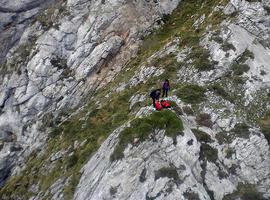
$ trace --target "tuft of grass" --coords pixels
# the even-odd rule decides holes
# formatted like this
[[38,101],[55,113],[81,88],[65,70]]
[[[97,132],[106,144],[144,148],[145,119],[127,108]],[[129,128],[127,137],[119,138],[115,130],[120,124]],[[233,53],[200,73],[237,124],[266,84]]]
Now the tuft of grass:
[[184,106],[183,109],[184,113],[186,113],[188,115],[193,115],[194,113],[194,112],[190,106]]
[[168,110],[163,110],[159,112],[155,112],[148,117],[144,118],[139,118],[132,121],[130,127],[127,128],[121,133],[119,142],[111,156],[110,159],[112,162],[116,160],[122,159],[125,155],[123,153],[128,144],[132,144],[135,138],[138,138],[140,142],[144,141],[148,138],[150,134],[155,132],[155,130],[160,129],[158,130],[164,129],[167,136],[172,137],[175,142],[177,135],[182,134],[183,126],[181,119],[178,118],[176,114]]
[[197,85],[190,84],[186,84],[182,86],[178,89],[178,90],[176,94],[180,99],[186,103],[196,104],[200,103],[205,100],[205,95],[204,93],[206,92],[205,88],[201,87]]
[[237,58],[238,63],[244,63],[249,59],[254,59],[254,53],[247,49]]
[[224,156],[228,159],[231,158],[234,153],[235,155],[235,150],[232,148],[228,148],[226,151],[226,156]]
[[204,126],[211,128],[212,128],[213,124],[213,122],[211,120],[211,116],[209,114],[205,113],[203,113],[199,114],[196,118],[196,121],[199,125]]
[[202,142],[200,149],[200,159],[203,160],[207,160],[211,162],[216,162],[216,161],[218,158],[218,151],[210,146],[210,145],[203,143]]
[[220,36],[216,35],[218,36],[214,35],[212,38],[212,40],[213,40],[218,43],[221,44],[223,43],[223,40]]
[[269,145],[270,143],[270,113],[267,113],[265,117],[262,119],[261,119],[259,123],[260,125],[261,130],[265,137],[268,142]]
[[199,195],[197,193],[193,192],[187,192],[187,191],[183,193],[184,197],[188,200],[200,200]]
[[196,129],[192,129],[192,131],[197,139],[198,141],[208,143],[214,142],[213,141],[210,136],[206,133],[200,130]]
[[230,50],[236,51],[236,49],[233,44],[230,43],[226,41],[226,42],[223,43],[221,47],[223,50],[224,51],[226,52]]
[[232,103],[234,102],[232,98],[219,83],[215,83],[210,85],[207,87],[210,91],[212,91],[216,94],[220,96],[226,100],[230,101]]
[[209,60],[210,55],[209,50],[203,48],[199,46],[197,46],[193,48],[191,52],[188,56],[186,60],[192,60],[192,65],[193,63],[194,67],[201,71],[207,71],[213,69],[215,63]]
[[243,123],[240,123],[236,124],[234,128],[233,128],[231,132],[232,132],[234,136],[245,138],[249,138],[250,133],[249,130],[249,126],[247,124]]
[[255,186],[255,185],[244,183],[239,183],[237,187],[237,190],[231,194],[224,196],[223,200],[233,200],[237,199],[248,200],[266,200],[261,193],[258,192]]
[[167,177],[172,179],[177,182],[180,182],[181,181],[177,171],[175,168],[171,167],[164,167],[156,171],[155,172],[155,180],[159,179],[160,178]]
[[249,71],[250,67],[246,64],[240,64],[236,62],[235,61],[231,67],[231,71],[232,70],[234,75],[236,76],[240,76]]

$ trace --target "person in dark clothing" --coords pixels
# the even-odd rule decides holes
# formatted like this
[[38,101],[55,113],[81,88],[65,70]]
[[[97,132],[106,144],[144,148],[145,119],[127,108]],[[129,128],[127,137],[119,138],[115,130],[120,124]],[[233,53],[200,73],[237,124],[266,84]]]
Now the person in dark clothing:
[[162,97],[166,96],[167,97],[168,96],[168,92],[170,89],[170,84],[168,79],[166,79],[163,84],[163,88],[162,86],[163,90],[163,92]]
[[157,90],[153,90],[150,94],[150,98],[151,96],[153,103],[154,108],[155,106],[155,101],[158,100],[159,100],[161,92],[161,89],[155,89]]

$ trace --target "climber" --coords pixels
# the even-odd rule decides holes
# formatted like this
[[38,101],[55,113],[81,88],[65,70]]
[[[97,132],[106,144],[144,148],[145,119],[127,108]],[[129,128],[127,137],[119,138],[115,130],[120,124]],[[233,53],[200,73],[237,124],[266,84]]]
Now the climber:
[[153,90],[150,94],[151,99],[152,97],[153,106],[156,108],[155,104],[157,99],[157,101],[159,101],[160,93],[161,93],[161,89],[157,89]]
[[163,87],[163,92],[162,97],[166,96],[167,97],[168,96],[168,92],[170,89],[170,84],[168,79],[165,79],[164,84],[163,82],[163,86],[162,89]]

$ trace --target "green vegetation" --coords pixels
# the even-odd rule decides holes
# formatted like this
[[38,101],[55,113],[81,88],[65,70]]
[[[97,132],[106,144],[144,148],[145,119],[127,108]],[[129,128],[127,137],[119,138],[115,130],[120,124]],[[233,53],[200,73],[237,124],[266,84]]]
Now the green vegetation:
[[241,183],[239,183],[237,187],[237,190],[231,194],[224,196],[223,200],[233,200],[237,199],[246,200],[266,200],[262,195],[262,194],[258,192],[255,186],[256,185]]
[[221,44],[223,44],[223,39],[218,35],[214,35],[212,36],[212,40],[213,40],[218,43]]
[[185,114],[186,113],[188,115],[193,115],[194,113],[194,112],[190,106],[185,106],[182,108]]
[[250,67],[246,64],[240,64],[236,62],[235,61],[231,67],[232,70],[234,75],[236,76],[240,76],[249,71]]
[[246,49],[237,59],[238,63],[244,63],[249,59],[254,59],[254,55],[253,52],[249,51],[251,50]]
[[186,103],[197,104],[205,100],[205,94],[203,94],[207,91],[204,88],[197,85],[187,84],[183,85],[178,89],[178,90],[176,94],[180,99]]
[[245,138],[249,138],[250,133],[249,130],[249,126],[248,126],[244,123],[238,123],[240,124],[236,124],[232,131],[231,131],[234,136]]
[[[69,182],[64,189],[64,194],[66,199],[71,199],[80,177],[80,172],[81,168],[89,159],[111,132],[124,123],[135,117],[130,113],[128,99],[137,92],[149,92],[149,88],[156,87],[157,80],[163,78],[174,79],[177,70],[181,68],[183,64],[177,62],[173,53],[156,61],[155,66],[160,67],[165,69],[165,73],[159,77],[150,79],[144,84],[128,89],[120,93],[113,94],[108,98],[104,97],[121,82],[127,82],[134,74],[138,67],[144,64],[149,65],[145,61],[151,55],[160,49],[166,44],[176,37],[180,37],[180,42],[179,49],[186,46],[191,48],[191,53],[188,57],[191,61],[191,65],[200,70],[212,70],[215,63],[209,60],[209,52],[200,46],[199,42],[201,37],[205,34],[206,27],[211,26],[213,30],[217,29],[221,21],[225,18],[220,11],[212,11],[218,5],[224,5],[229,1],[225,0],[218,2],[214,0],[184,0],[174,12],[171,16],[167,17],[163,28],[146,37],[137,57],[129,62],[124,69],[115,79],[115,81],[109,84],[102,90],[97,91],[94,98],[90,101],[88,106],[77,114],[69,118],[60,125],[60,117],[51,121],[52,117],[48,115],[48,127],[52,128],[48,141],[47,149],[42,155],[34,154],[29,157],[26,167],[21,174],[10,179],[7,183],[0,191],[0,199],[18,199],[17,197],[24,199],[29,199],[32,194],[29,189],[34,184],[39,184],[39,190],[45,192],[54,182],[60,178],[68,178]],[[129,143],[133,144],[134,138],[139,138],[140,142],[147,139],[150,134],[156,129],[165,129],[167,135],[175,139],[177,135],[182,134],[183,126],[181,121],[176,114],[170,111],[161,111],[153,114],[143,119],[136,119],[131,122],[131,127],[125,129],[120,136],[120,140],[112,156],[112,160],[119,159],[123,156],[124,147]],[[205,88],[195,85],[181,85],[178,89],[177,95],[186,103],[197,104],[205,100]],[[64,16],[68,12],[64,9],[62,4],[47,9],[42,15],[36,17],[46,31],[52,27],[58,28],[57,21],[60,15]],[[61,58],[52,61],[54,66],[64,69],[62,73],[65,78],[73,72],[65,70],[65,60]],[[60,159],[53,162],[49,159],[51,155],[59,151],[63,151],[68,149],[72,152],[71,156],[65,155]],[[214,160],[217,151],[208,146],[203,146],[204,156]],[[160,170],[160,177],[166,176],[178,181],[177,174],[173,169],[167,170]],[[195,30],[191,25],[204,13],[206,17],[204,22]],[[26,52],[24,49],[22,56],[27,60],[34,43],[31,44]],[[96,110],[94,101],[101,100],[101,108]],[[74,146],[75,141],[84,144],[75,149]],[[173,106],[177,114],[181,114]]]
[[205,71],[213,69],[215,64],[216,64],[215,62],[211,61],[208,59],[210,56],[209,50],[205,49],[201,47],[197,46],[198,47],[194,47],[191,52],[188,56],[186,60],[186,61],[191,60],[192,60],[192,65],[193,63],[194,67],[201,71]]
[[66,5],[61,0],[50,6],[42,13],[36,17],[36,20],[39,21],[44,30],[48,30],[51,28],[59,29],[58,24],[58,19],[63,17],[69,15],[68,9],[67,11],[66,9]]
[[184,192],[184,194],[183,194],[186,199],[189,200],[200,200],[199,195],[197,193],[191,192]]
[[269,145],[270,143],[270,113],[267,113],[265,117],[264,118],[260,120],[260,124],[261,130],[268,142]]
[[207,160],[211,162],[216,162],[216,161],[218,158],[218,151],[210,146],[210,145],[203,143],[201,144],[200,153],[200,159],[203,160]]
[[197,121],[198,125],[205,126],[211,128],[212,128],[213,124],[213,122],[211,120],[211,116],[209,114],[205,113],[203,113],[199,114],[196,118],[196,123]]
[[[12,72],[16,71],[19,76],[22,72],[21,71],[21,66],[25,64],[28,61],[32,51],[35,47],[36,38],[33,37],[32,39],[18,46],[15,50],[10,60],[9,60],[5,62],[0,65],[0,74],[9,74],[7,73]],[[36,53],[34,52],[34,50],[32,54]]]
[[157,179],[165,177],[172,178],[174,181],[179,182],[181,181],[176,169],[172,167],[164,167],[156,171],[155,172],[155,180],[157,180]]
[[[93,104],[90,103],[90,106],[84,111],[74,116],[63,123],[58,127],[53,128],[52,132],[50,135],[51,137],[48,142],[48,147],[46,153],[39,157],[35,155],[29,157],[26,168],[19,176],[14,176],[0,191],[0,195],[1,199],[15,198],[18,196],[28,199],[32,194],[28,189],[31,185],[39,183],[40,189],[42,191],[46,191],[59,177],[71,177],[71,180],[64,190],[67,197],[71,197],[80,178],[79,170],[88,161],[89,157],[93,154],[108,135],[110,133],[129,118],[129,105],[128,101],[132,94],[132,91],[125,91],[120,94],[116,94],[111,97],[110,101],[105,104],[101,109],[93,109]],[[70,148],[71,147],[70,151],[73,151],[73,155],[64,157],[52,163],[49,158],[53,153]],[[77,149],[72,148],[75,141],[81,142],[85,141],[85,144]],[[86,120],[81,120],[82,116],[84,116],[88,113]],[[49,170],[41,166],[46,166],[51,169]],[[92,110],[92,112],[88,112],[87,109]]]
[[220,96],[226,100],[230,101],[232,103],[234,102],[232,98],[219,83],[215,83],[208,86],[208,88],[209,90],[214,92],[216,94]]
[[[225,17],[221,12],[217,11],[213,12],[213,8],[218,5],[225,5],[227,2],[227,0],[222,0],[218,2],[214,0],[209,0],[205,1],[201,0],[198,1],[194,0],[185,0],[181,2],[179,7],[173,12],[171,16],[167,18],[165,24],[162,29],[155,32],[151,35],[145,38],[145,41],[140,51],[144,53],[146,57],[147,57],[159,49],[175,37],[180,37],[181,40],[180,47],[188,46],[192,48],[191,55],[187,58],[192,60],[192,63],[194,67],[200,70],[208,70],[213,69],[213,66],[215,63],[209,60],[209,51],[201,47],[199,43],[201,38],[205,32],[207,26],[211,24],[212,25],[212,29],[216,29]],[[207,16],[204,22],[196,29],[192,26],[196,20],[200,18],[204,14]]]
[[229,159],[230,158],[231,158],[234,153],[235,155],[235,150],[232,148],[228,148],[226,151],[226,156],[225,157]]
[[196,129],[192,129],[192,131],[197,139],[198,141],[208,143],[214,142],[213,141],[210,136],[206,133],[200,130]]
[[111,161],[113,161],[121,159],[124,157],[124,153],[123,155],[124,150],[128,144],[132,144],[135,138],[138,138],[140,142],[144,141],[149,138],[149,134],[154,134],[155,130],[160,129],[158,130],[165,129],[165,134],[170,137],[172,137],[175,142],[177,135],[182,134],[183,126],[181,119],[178,118],[176,114],[168,110],[163,110],[159,112],[155,112],[148,117],[144,118],[139,118],[132,121],[130,127],[127,128],[121,133],[119,142],[111,156]]
[[236,49],[233,44],[230,43],[226,41],[226,42],[223,43],[221,47],[223,50],[223,51],[227,51],[231,50],[236,51]]

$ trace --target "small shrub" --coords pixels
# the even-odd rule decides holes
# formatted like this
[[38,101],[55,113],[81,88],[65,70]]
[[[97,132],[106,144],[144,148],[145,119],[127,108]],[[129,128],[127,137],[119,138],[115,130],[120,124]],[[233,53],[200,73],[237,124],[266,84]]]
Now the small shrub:
[[66,69],[67,67],[67,60],[64,58],[63,58],[56,56],[57,57],[53,57],[50,62],[53,66],[60,70],[61,69]]
[[226,172],[219,168],[218,172],[218,176],[221,180],[222,179],[228,178],[228,174]]
[[208,50],[198,46],[196,47],[194,47],[189,55],[188,54],[187,60],[192,60],[192,65],[193,63],[194,67],[201,71],[205,71],[212,70],[214,67],[214,63],[209,60],[210,54]]
[[265,75],[267,74],[265,70],[260,70],[260,75],[264,76]]
[[237,199],[246,200],[266,200],[261,193],[258,192],[255,186],[256,185],[241,183],[239,183],[237,187],[237,190],[231,194],[224,196],[223,200],[233,200]]
[[231,50],[236,51],[236,49],[233,44],[226,42],[224,43],[223,43],[221,47],[223,50],[224,51],[226,52],[227,51]]
[[172,178],[174,181],[179,182],[180,180],[179,176],[176,169],[171,167],[164,167],[156,171],[155,172],[155,180],[157,180],[157,179],[165,177]]
[[181,108],[173,101],[168,101],[168,102],[176,113],[176,114],[181,115],[183,115],[183,112]]
[[79,159],[77,155],[76,154],[75,152],[74,154],[69,157],[68,157],[66,165],[67,168],[71,168],[76,165]]
[[213,40],[218,43],[221,44],[223,43],[223,39],[219,36],[216,36],[212,37]]
[[205,100],[205,94],[203,94],[207,91],[204,88],[197,85],[188,84],[183,86],[177,91],[177,96],[186,103],[196,104],[201,102]]
[[265,137],[268,142],[269,145],[270,143],[270,113],[268,113],[261,121],[260,119],[260,124],[261,130]]
[[223,88],[220,84],[216,83],[214,84],[213,84],[209,86],[208,87],[209,90],[214,92],[216,94],[224,98],[224,99],[229,101],[233,103],[233,99],[231,97]]
[[185,106],[184,105],[183,110],[187,115],[193,115],[194,113],[194,112],[190,106]]
[[223,132],[219,133],[215,136],[218,141],[219,144],[221,145],[225,143],[230,143],[231,141],[231,137],[226,133],[228,132]]
[[201,113],[203,114],[199,114],[196,118],[196,121],[199,125],[204,126],[211,128],[212,128],[213,124],[212,120],[211,122],[211,117],[210,115],[206,113]]
[[232,132],[234,135],[235,136],[245,138],[249,138],[249,134],[250,134],[249,130],[249,126],[248,126],[244,123],[240,123],[236,124],[232,131]]
[[206,133],[200,130],[196,129],[192,129],[192,131],[197,139],[198,141],[207,143],[209,142],[213,142],[213,141],[210,136]]
[[139,181],[142,182],[144,182],[146,179],[146,172],[147,172],[146,168],[144,168],[139,177]]
[[264,6],[265,11],[266,9],[267,15],[270,15],[270,6]]
[[197,193],[191,192],[185,191],[187,192],[183,192],[185,193],[183,194],[186,199],[189,200],[200,200],[199,195]]
[[235,84],[240,84],[241,85],[245,84],[246,80],[247,79],[240,76],[234,76],[233,75],[232,80]]
[[232,157],[232,156],[235,152],[236,151],[232,148],[228,148],[226,151],[226,156],[224,156],[228,159]]
[[117,192],[117,187],[110,187],[110,192],[111,196],[114,196]]
[[238,60],[237,58],[238,63],[244,63],[249,59],[254,59],[254,55],[253,52],[249,51],[251,50],[246,49],[238,58]]
[[216,161],[218,158],[218,151],[210,146],[210,145],[203,143],[202,142],[200,149],[200,159],[205,160],[211,161],[212,162],[216,162]]
[[249,71],[250,67],[246,64],[239,64],[235,62],[231,67],[232,70],[234,75],[239,76],[240,76]]

